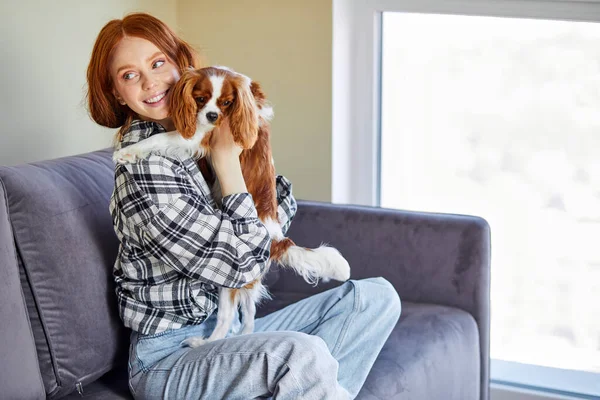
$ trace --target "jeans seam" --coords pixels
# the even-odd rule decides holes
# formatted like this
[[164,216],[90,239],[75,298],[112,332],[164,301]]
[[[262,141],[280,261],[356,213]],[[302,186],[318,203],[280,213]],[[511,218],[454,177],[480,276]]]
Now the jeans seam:
[[354,303],[353,308],[351,314],[347,317],[341,330],[335,345],[331,351],[331,355],[335,358],[341,346],[342,342],[345,337],[349,327],[350,323],[354,318],[358,309],[360,302],[360,291],[358,285],[354,284],[354,282],[350,281],[354,288]]
[[136,361],[138,364],[139,369],[143,371],[145,368],[144,364],[141,360],[136,351],[135,357]]
[[309,323],[303,324],[305,325],[301,328],[297,329],[298,332],[300,332],[309,326],[322,319],[322,316],[318,316],[320,317],[315,318],[311,321]]
[[158,333],[147,335],[139,335],[137,340],[138,342],[152,339],[161,337],[173,332],[177,331],[177,329],[168,329],[166,330]]
[[[284,358],[269,354],[269,353],[260,351],[262,352],[243,352],[221,353],[215,354],[211,358],[223,356],[242,355],[257,355],[264,354],[267,358],[271,358],[276,359],[283,362],[284,365],[287,366],[289,372],[295,384],[296,384],[297,390],[302,391],[302,387],[299,382],[292,370],[291,366],[287,362]],[[195,363],[208,361],[209,358],[205,358],[201,360],[194,360],[189,362],[174,366],[168,369],[151,368],[143,373],[152,373],[156,372],[163,373],[170,373],[177,369],[182,368]]]
[[139,384],[139,379],[138,377],[135,387],[134,384],[133,386],[131,381],[136,377],[143,375],[143,373],[145,373],[143,366],[143,365],[139,359],[136,354],[135,358],[139,365],[141,366],[139,371],[134,375],[128,377],[128,382],[130,390],[134,396],[134,399],[136,394],[136,389]]
[[[315,318],[309,322],[304,324],[301,328],[296,328],[292,331],[301,332],[309,326],[313,324],[318,321],[322,320],[325,314],[326,315],[334,306],[335,308],[335,304],[332,305],[332,306],[328,308],[324,315],[319,316]],[[352,282],[349,283],[353,284]]]

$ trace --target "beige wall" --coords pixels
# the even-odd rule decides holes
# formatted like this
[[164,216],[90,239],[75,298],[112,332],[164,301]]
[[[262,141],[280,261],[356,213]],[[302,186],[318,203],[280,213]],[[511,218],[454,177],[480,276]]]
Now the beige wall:
[[123,0],[97,1],[63,0],[58,1],[36,0],[17,1],[3,0],[0,4],[2,19],[0,26],[0,48],[2,56],[2,72],[0,76],[0,133],[0,165],[9,165],[75,154],[107,147],[112,143],[113,130],[99,127],[88,116],[84,100],[86,82],[85,75],[95,38],[104,24],[113,18],[122,18],[126,13],[134,11],[145,11],[153,14],[171,24],[176,24],[176,0]]
[[133,11],[146,11],[162,19],[202,53],[207,63],[226,65],[250,76],[261,83],[275,110],[272,141],[277,171],[293,180],[296,198],[329,201],[331,197],[331,130],[332,6],[330,1],[316,0],[259,0],[255,1],[233,0],[226,2],[202,0],[122,0],[100,1],[62,0],[55,2],[41,0],[1,1],[0,46],[4,60],[0,81],[2,133],[0,137],[0,165],[7,165],[51,158],[85,152],[109,146],[114,131],[97,126],[90,120],[84,104],[85,72],[96,35],[105,23]]
[[271,0],[249,1],[245,0],[215,1],[179,0],[178,5],[178,27],[182,37],[202,51],[208,64],[225,65],[244,73],[261,83],[274,107],[275,115],[272,125],[272,139],[275,162],[278,173],[286,175],[293,183],[296,198],[331,201],[331,130],[332,98],[331,90],[332,48],[332,1],[314,0]]

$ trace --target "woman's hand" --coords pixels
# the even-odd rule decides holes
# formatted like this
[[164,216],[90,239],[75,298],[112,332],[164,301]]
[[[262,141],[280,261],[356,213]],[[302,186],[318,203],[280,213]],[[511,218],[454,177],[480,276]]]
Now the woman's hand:
[[213,161],[213,162],[223,163],[227,163],[233,160],[239,160],[242,149],[239,145],[235,143],[229,125],[228,119],[224,119],[219,126],[214,129],[213,132],[210,145]]
[[221,122],[220,126],[215,128],[212,134],[210,146],[211,150],[211,162],[221,186],[222,197],[235,193],[248,192],[243,177],[239,158],[242,151],[242,147],[235,143],[227,119]]

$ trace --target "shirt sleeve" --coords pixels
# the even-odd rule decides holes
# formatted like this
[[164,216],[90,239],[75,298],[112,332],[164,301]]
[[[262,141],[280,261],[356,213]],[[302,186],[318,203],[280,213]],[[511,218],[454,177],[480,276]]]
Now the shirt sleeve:
[[133,221],[142,245],[148,253],[188,277],[219,286],[238,288],[258,278],[266,268],[271,242],[268,232],[258,218],[251,195],[247,193],[232,194],[223,198],[221,211],[212,206],[210,200],[194,183],[191,175],[185,171],[181,165],[171,159],[159,156],[151,156],[147,159],[125,166],[130,173],[132,188],[128,202],[135,217],[129,219]]
[[292,194],[292,183],[286,178],[280,175],[276,176],[276,186],[278,206],[278,218],[283,234],[285,235],[289,228],[297,210],[297,203]]

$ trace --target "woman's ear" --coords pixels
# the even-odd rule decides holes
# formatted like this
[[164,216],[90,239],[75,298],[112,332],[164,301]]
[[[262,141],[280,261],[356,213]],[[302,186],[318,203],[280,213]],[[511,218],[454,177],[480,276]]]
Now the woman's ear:
[[184,138],[188,139],[194,136],[197,126],[197,105],[193,93],[194,89],[200,80],[202,76],[196,71],[189,70],[184,72],[179,80],[171,88],[171,92],[169,98],[169,106],[170,114],[176,129]]
[[126,105],[126,103],[114,88],[112,92],[112,93],[115,98],[119,104],[124,105]]
[[239,144],[244,149],[248,149],[253,147],[258,137],[259,124],[258,109],[250,88],[250,83],[247,78],[238,75],[230,78],[234,80],[234,85],[236,89],[236,98],[232,106],[232,110],[229,119],[230,128],[235,142]]

